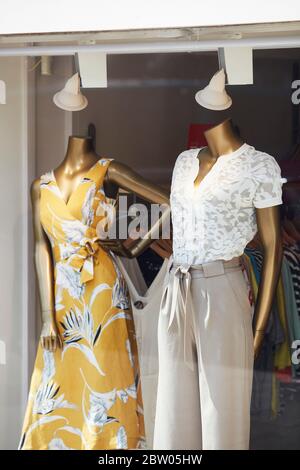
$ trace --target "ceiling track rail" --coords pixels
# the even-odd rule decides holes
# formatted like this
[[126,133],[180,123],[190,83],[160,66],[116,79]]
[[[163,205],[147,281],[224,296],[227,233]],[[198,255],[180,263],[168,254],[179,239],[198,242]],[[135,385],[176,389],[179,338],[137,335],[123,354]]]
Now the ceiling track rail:
[[0,48],[0,56],[36,56],[49,55],[54,56],[74,55],[79,52],[102,52],[108,54],[132,54],[155,53],[174,53],[187,52],[210,51],[216,51],[220,48],[227,47],[251,47],[254,49],[269,49],[300,48],[300,35],[295,36],[284,36],[229,39],[191,41],[185,40],[167,41],[161,40],[142,42],[128,42],[100,44],[87,45],[77,44],[72,45],[32,46],[8,47]]

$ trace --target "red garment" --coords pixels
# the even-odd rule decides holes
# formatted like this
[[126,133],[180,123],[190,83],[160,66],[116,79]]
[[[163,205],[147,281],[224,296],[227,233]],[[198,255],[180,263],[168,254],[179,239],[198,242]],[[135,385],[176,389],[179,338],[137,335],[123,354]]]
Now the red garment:
[[202,147],[207,146],[207,142],[204,135],[204,132],[212,127],[212,124],[197,124],[193,123],[195,124],[190,124],[189,129],[188,141],[187,148],[189,149]]

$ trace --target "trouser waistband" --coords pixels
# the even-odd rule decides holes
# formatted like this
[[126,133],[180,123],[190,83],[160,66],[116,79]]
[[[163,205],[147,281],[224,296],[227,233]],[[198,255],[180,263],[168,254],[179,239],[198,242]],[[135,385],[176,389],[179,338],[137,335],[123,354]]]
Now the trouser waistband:
[[172,262],[170,268],[171,269],[179,270],[183,275],[190,271],[191,277],[208,277],[217,276],[223,274],[225,271],[239,269],[242,265],[241,257],[239,256],[233,258],[229,260],[216,260],[203,263],[199,264],[188,264]]

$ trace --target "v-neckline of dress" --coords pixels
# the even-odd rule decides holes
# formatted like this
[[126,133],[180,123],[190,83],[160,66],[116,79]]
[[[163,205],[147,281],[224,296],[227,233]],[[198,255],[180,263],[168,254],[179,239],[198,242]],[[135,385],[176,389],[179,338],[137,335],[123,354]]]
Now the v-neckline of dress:
[[58,191],[59,195],[60,198],[67,208],[70,202],[70,201],[75,193],[76,193],[82,182],[97,165],[102,158],[101,156],[82,176],[79,180],[78,184],[76,185],[74,189],[71,193],[67,201],[65,199],[58,184],[55,174],[54,169],[51,170],[52,178]]

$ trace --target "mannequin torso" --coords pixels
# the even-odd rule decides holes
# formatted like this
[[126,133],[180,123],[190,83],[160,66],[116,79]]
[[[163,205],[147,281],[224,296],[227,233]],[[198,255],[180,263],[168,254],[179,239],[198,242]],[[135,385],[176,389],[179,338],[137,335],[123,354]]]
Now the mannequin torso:
[[[31,194],[33,213],[33,221],[35,240],[35,266],[37,275],[43,322],[41,337],[42,346],[50,351],[61,345],[61,340],[55,322],[53,279],[53,264],[50,244],[47,236],[43,229],[40,219],[40,177],[32,183]],[[59,166],[52,172],[57,187],[64,204],[68,205],[71,197],[88,171],[100,160],[93,147],[92,139],[88,137],[70,136],[66,156]],[[168,192],[146,180],[132,170],[126,165],[112,160],[105,176],[104,185],[105,195],[115,198],[120,188],[134,193],[150,202],[161,204],[169,204]],[[120,255],[131,257],[136,256],[154,241],[150,235],[158,228],[155,224],[142,239],[124,242],[117,239],[100,241],[102,248]],[[168,217],[167,211],[163,217]],[[161,217],[159,223],[163,222]]]
[[[256,209],[256,214],[258,233],[261,240],[264,251],[264,261],[261,276],[262,274],[255,310],[255,323],[254,327],[255,331],[254,340],[255,356],[257,356],[262,344],[264,332],[266,328],[280,272],[282,257],[282,248],[278,206],[273,206],[260,209]],[[242,140],[234,131],[231,119],[226,120],[217,125],[205,132],[205,137],[209,146],[199,151],[198,158],[200,164],[198,174],[194,182],[195,187],[198,187],[206,176],[211,170],[220,155],[224,155],[235,151],[243,144]]]

